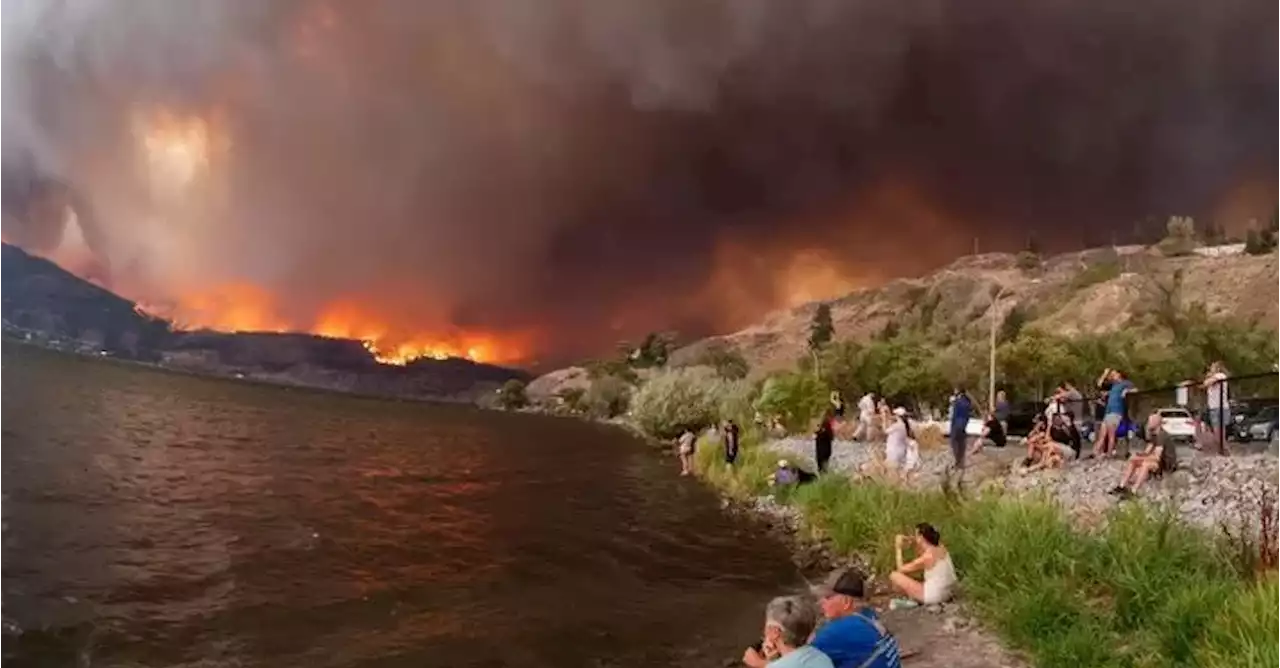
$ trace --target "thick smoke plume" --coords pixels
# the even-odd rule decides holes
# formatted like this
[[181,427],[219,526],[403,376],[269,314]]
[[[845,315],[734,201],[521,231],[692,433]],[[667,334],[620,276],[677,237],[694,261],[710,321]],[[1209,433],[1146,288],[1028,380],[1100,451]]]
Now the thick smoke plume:
[[[1046,0],[405,0],[401,1],[7,0],[3,6],[3,128],[6,239],[49,253],[76,230],[104,281],[145,302],[180,304],[196,319],[252,303],[257,326],[314,329],[335,318],[371,321],[385,335],[455,337],[481,331],[508,345],[507,358],[579,355],[659,326],[692,333],[735,326],[783,302],[932,267],[979,241],[983,249],[1017,249],[1032,235],[1046,248],[1112,240],[1178,213],[1238,226],[1274,210],[1277,169],[1277,5],[1265,0],[1050,1]],[[75,224],[34,204],[52,194],[75,202]]]

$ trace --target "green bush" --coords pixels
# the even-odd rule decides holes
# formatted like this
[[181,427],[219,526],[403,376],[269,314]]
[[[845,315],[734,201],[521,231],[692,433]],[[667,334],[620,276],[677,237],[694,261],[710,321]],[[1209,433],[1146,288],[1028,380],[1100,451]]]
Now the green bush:
[[1041,265],[1041,257],[1036,253],[1028,250],[1019,252],[1015,258],[1015,266],[1024,271],[1031,271],[1040,269]]
[[790,431],[806,430],[828,405],[830,393],[827,383],[811,374],[794,372],[769,377],[765,382],[755,403],[755,409],[767,417],[779,417],[786,428]]
[[510,379],[498,390],[497,405],[503,409],[510,410],[522,408],[528,405],[528,401],[525,390],[526,388],[526,383],[518,379]]
[[736,380],[744,378],[748,375],[750,368],[748,363],[738,351],[721,342],[715,342],[708,346],[706,350],[694,360],[693,365],[711,367],[722,377],[729,380]]
[[605,376],[592,382],[582,398],[581,405],[586,412],[593,417],[606,419],[618,416],[627,412],[633,386],[624,380],[615,376]]
[[1257,586],[1235,590],[1219,609],[1217,615],[1210,624],[1203,642],[1196,646],[1194,664],[1202,668],[1224,668],[1240,666],[1280,666],[1280,647],[1277,643],[1276,630],[1280,622],[1280,610],[1277,606],[1280,590],[1274,573]]
[[703,428],[719,421],[720,400],[724,394],[725,381],[717,376],[713,370],[705,367],[689,367],[655,372],[632,396],[629,414],[637,426],[646,433],[657,438],[673,438],[686,428]]

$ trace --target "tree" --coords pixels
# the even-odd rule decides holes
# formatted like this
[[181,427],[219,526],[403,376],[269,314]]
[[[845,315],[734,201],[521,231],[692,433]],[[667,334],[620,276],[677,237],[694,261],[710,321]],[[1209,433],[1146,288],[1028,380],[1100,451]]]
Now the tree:
[[808,348],[815,365],[815,373],[820,373],[819,355],[822,351],[831,341],[834,335],[834,328],[830,305],[824,302],[818,305],[811,320],[808,341]]
[[1015,340],[1019,335],[1027,323],[1029,318],[1025,310],[1019,305],[1014,305],[1009,311],[1001,322],[998,334],[998,340],[1003,343]]
[[1169,218],[1166,228],[1167,234],[1157,245],[1158,250],[1164,255],[1169,257],[1187,255],[1191,254],[1196,247],[1195,228],[1193,218],[1174,216]]
[[658,438],[670,438],[678,435],[685,429],[702,429],[719,421],[719,403],[725,382],[704,366],[658,371],[631,396],[629,415],[645,433]]
[[528,400],[526,394],[526,383],[518,379],[509,379],[498,391],[497,405],[505,410],[512,410],[522,408],[528,405]]
[[1271,251],[1262,241],[1261,233],[1256,229],[1249,229],[1246,233],[1245,248],[1245,252],[1251,255],[1265,255]]
[[811,320],[808,344],[810,351],[819,352],[833,339],[834,329],[830,305],[824,302],[818,305]]
[[826,383],[812,375],[804,373],[788,373],[770,377],[766,380],[755,403],[756,410],[769,417],[778,417],[790,432],[807,429],[818,415],[824,410],[829,400],[829,389]]
[[714,368],[720,377],[730,380],[744,379],[749,373],[749,366],[746,360],[739,352],[719,340],[710,344],[696,359],[695,364]]
[[674,336],[666,333],[650,332],[644,339],[641,344],[631,355],[631,365],[637,368],[656,368],[665,366],[669,358],[670,352],[674,346]]

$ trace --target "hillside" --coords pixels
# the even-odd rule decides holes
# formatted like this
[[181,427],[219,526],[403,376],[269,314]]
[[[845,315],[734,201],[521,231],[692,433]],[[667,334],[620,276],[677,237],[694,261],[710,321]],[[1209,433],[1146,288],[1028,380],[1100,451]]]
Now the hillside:
[[4,244],[2,248],[2,309],[5,331],[39,339],[75,341],[95,350],[106,350],[121,356],[154,359],[162,348],[169,343],[170,332],[167,323],[137,312],[134,303],[94,284],[76,277],[48,260],[31,255],[16,246]]
[[511,378],[526,378],[522,371],[457,359],[422,359],[403,366],[380,365],[357,340],[328,338],[306,334],[242,332],[172,332],[167,322],[138,312],[134,303],[9,244],[3,244],[3,314],[5,335],[56,349],[160,362],[161,366],[210,375],[234,376],[276,383],[388,396],[477,401]]
[[[1003,290],[999,305],[1004,314],[1016,306],[1027,318],[1027,325],[1066,335],[1115,331],[1130,325],[1143,306],[1176,271],[1182,271],[1182,299],[1185,304],[1202,303],[1210,314],[1239,318],[1276,327],[1278,314],[1277,254],[1164,258],[1140,249],[1107,249],[1057,255],[1044,260],[1038,268],[1020,269],[1016,255],[990,254],[963,257],[935,272],[919,278],[898,279],[875,288],[856,291],[830,302],[836,340],[866,340],[892,326],[900,328],[917,327],[930,336],[955,339],[981,336],[989,331],[993,299]],[[697,341],[678,350],[671,359],[678,364],[693,360],[717,341],[738,350],[756,370],[791,367],[805,352],[810,324],[817,302],[769,314],[760,323],[736,332]]]

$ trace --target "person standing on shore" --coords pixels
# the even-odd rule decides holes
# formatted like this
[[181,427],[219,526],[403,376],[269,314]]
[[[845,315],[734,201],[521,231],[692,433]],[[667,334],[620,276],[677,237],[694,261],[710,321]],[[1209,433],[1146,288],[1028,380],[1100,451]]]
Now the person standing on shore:
[[876,401],[874,393],[868,392],[858,400],[858,405],[859,413],[858,422],[853,437],[855,441],[869,441],[871,438],[871,427],[876,408]]
[[735,463],[739,453],[740,439],[740,429],[733,420],[728,420],[724,425],[722,432],[722,440],[724,445],[726,466],[732,467]]
[[957,387],[951,403],[951,413],[949,439],[952,453],[954,467],[958,470],[963,469],[966,451],[967,437],[967,426],[972,414],[973,403],[963,387]]
[[677,449],[681,465],[681,476],[687,476],[691,474],[693,470],[692,460],[697,436],[691,428],[687,426],[677,441]]
[[1220,455],[1228,454],[1226,447],[1226,434],[1225,430],[1231,423],[1231,418],[1226,370],[1222,362],[1214,361],[1209,368],[1203,386],[1206,391],[1206,404],[1210,433],[1218,449]]
[[831,456],[834,438],[834,414],[829,408],[823,415],[815,431],[815,460],[818,474],[825,473]]

